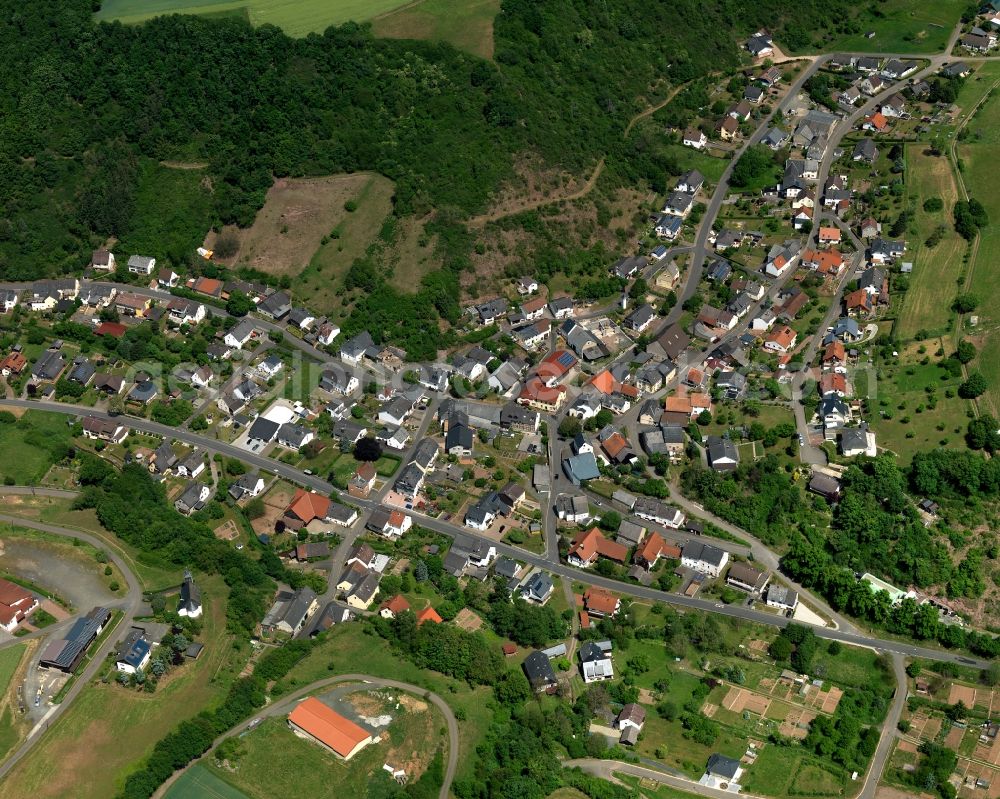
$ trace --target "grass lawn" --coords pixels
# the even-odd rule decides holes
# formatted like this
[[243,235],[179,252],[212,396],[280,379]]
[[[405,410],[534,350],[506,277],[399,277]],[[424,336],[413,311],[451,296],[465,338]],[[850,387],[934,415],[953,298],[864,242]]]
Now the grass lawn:
[[70,430],[64,415],[28,409],[14,424],[5,424],[0,431],[0,478],[11,478],[19,485],[38,485],[65,446],[71,443]]
[[[714,744],[707,746],[684,737],[682,725],[679,720],[667,721],[652,712],[648,712],[644,730],[644,736],[635,748],[639,755],[656,759],[696,780],[704,773],[705,764],[712,753],[717,752],[733,758],[739,759],[746,750],[746,736],[744,732],[738,733],[727,727],[720,724],[719,735]],[[680,708],[681,702],[675,702]]]
[[[704,175],[708,182],[717,184],[726,168],[730,164],[729,160],[712,156],[705,152],[679,144],[669,144],[659,148],[663,154],[674,159],[682,170],[696,169]],[[657,130],[663,129],[658,124]]]
[[500,0],[420,0],[393,11],[376,16],[372,23],[375,36],[390,38],[417,39],[449,42],[457,48],[488,59],[492,58],[494,49],[493,34],[493,21],[500,8]]
[[747,792],[769,796],[782,797],[794,795],[823,796],[841,796],[845,794],[847,780],[846,775],[829,771],[812,758],[800,750],[768,745],[764,747],[753,764],[748,767],[741,783]]
[[95,18],[103,21],[118,20],[125,23],[138,23],[157,16],[172,14],[246,15],[253,25],[272,24],[282,28],[288,35],[301,36],[315,32],[320,33],[330,26],[351,20],[364,21],[403,5],[404,0],[105,0]]
[[[962,277],[963,267],[962,259],[968,244],[953,228],[951,210],[959,196],[957,186],[948,158],[924,155],[924,144],[906,145],[906,180],[910,199],[913,203],[914,215],[908,238],[913,242],[912,259],[914,265],[897,324],[897,332],[900,338],[908,340],[919,330],[924,329],[935,333],[944,331],[951,315],[950,306],[959,289],[957,281]],[[925,212],[923,205],[928,198],[938,198],[944,201],[944,209],[936,212]],[[932,248],[926,246],[927,239],[940,225],[945,229],[940,242]]]
[[549,795],[546,799],[587,799],[586,794],[584,794],[576,788],[567,787],[563,787],[557,789]]
[[[713,413],[713,421],[701,430],[704,436],[713,435],[720,435],[731,429],[750,425],[757,422],[769,429],[783,423],[795,424],[794,413],[790,408],[779,405],[760,404],[760,414],[755,417],[745,414],[740,403],[721,402],[716,407]],[[787,444],[787,439],[781,439],[775,447],[783,449]]]
[[[994,92],[967,125],[968,138],[957,146],[957,154],[964,166],[963,177],[970,195],[984,203],[991,221],[981,232],[977,256],[973,264],[969,290],[980,298],[980,305],[976,312],[979,317],[979,327],[965,331],[980,350],[979,357],[971,364],[987,377],[990,387],[983,399],[988,411],[996,415],[1000,414],[1000,309],[993,300],[995,287],[1000,268],[1000,201],[990,174],[1000,150],[1000,132],[996,129],[1000,121],[1000,94]],[[991,64],[983,67],[984,83],[992,86],[1000,76],[998,66]]]
[[[695,795],[672,787],[668,785],[655,783],[651,780],[643,780],[627,774],[615,772],[616,778],[637,790],[641,788],[640,795],[652,799],[688,799]],[[576,790],[574,789],[559,789],[563,790]],[[554,793],[550,799],[556,796]]]
[[475,751],[484,736],[492,718],[492,693],[488,687],[471,688],[464,682],[453,680],[436,672],[422,669],[392,653],[386,642],[374,635],[368,635],[361,624],[336,626],[326,640],[294,668],[283,684],[290,690],[339,673],[361,673],[403,681],[432,690],[443,698],[460,718],[463,713],[465,718],[459,720],[460,754],[456,778],[460,779],[470,776],[476,760]]
[[2,761],[8,752],[15,747],[21,738],[22,726],[18,721],[14,692],[11,688],[11,682],[21,660],[27,649],[27,644],[16,644],[0,650],[0,715],[0,761]]
[[838,654],[832,656],[823,644],[815,657],[812,673],[817,676],[822,673],[823,678],[845,686],[868,687],[879,684],[890,687],[893,683],[893,677],[879,664],[880,658],[876,653],[866,648],[847,646],[842,646]]
[[[382,771],[383,762],[404,767],[410,780],[419,778],[438,749],[447,750],[448,739],[441,713],[432,705],[418,699],[421,706],[396,709],[396,704],[379,700],[373,705],[394,718],[388,726],[380,729],[381,741],[362,749],[347,764],[319,745],[298,737],[289,729],[284,716],[267,719],[241,740],[240,753],[233,762],[233,770],[223,770],[210,763],[209,770],[252,796],[280,797],[291,794],[313,799],[367,796],[367,787],[373,779],[389,779]],[[358,693],[347,695],[369,704],[373,698],[360,684]]]
[[[200,579],[206,610],[201,640],[207,646],[198,661],[186,663],[171,674],[153,694],[140,693],[112,684],[93,683],[85,688],[62,717],[48,729],[30,754],[11,771],[4,782],[4,795],[56,799],[71,795],[78,799],[105,799],[116,794],[135,765],[150,753],[155,743],[179,723],[220,700],[242,667],[246,655],[233,651],[232,639],[225,631],[225,587],[220,577]],[[52,763],[60,763],[63,767],[54,771]]]
[[[910,0],[885,0],[877,4],[877,17],[866,7],[856,18],[860,32],[834,37],[831,41],[824,43],[822,50],[833,52],[853,51],[859,52],[935,53],[943,50],[954,27],[969,4],[963,0],[939,0],[933,3],[914,3]],[[865,34],[872,31],[876,34],[870,40]]]
[[16,644],[0,650],[0,699],[5,694],[19,662],[26,648],[26,644]]
[[247,799],[246,795],[220,778],[207,766],[200,763],[186,770],[164,795],[164,799]]
[[401,463],[401,458],[395,455],[384,453],[375,463],[376,473],[382,477],[391,477],[399,467]]
[[308,405],[312,391],[319,385],[321,375],[323,371],[323,365],[310,361],[303,360],[299,368],[295,369],[284,384],[282,393],[285,398],[293,401],[297,400]]

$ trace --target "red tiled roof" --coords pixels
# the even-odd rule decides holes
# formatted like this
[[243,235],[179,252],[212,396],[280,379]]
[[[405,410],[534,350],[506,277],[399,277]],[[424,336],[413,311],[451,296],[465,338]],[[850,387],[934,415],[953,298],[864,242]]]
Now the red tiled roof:
[[826,373],[821,378],[821,392],[825,394],[836,391],[842,393],[846,393],[846,379],[844,375],[839,373]]
[[624,563],[627,557],[628,548],[604,537],[596,526],[589,530],[582,532],[573,540],[569,552],[583,561],[589,561],[598,556],[606,557],[617,562]]
[[370,738],[369,733],[353,722],[337,713],[314,697],[310,697],[299,704],[288,717],[290,722],[329,747],[343,757],[350,755],[359,744]]
[[402,511],[394,510],[390,512],[388,524],[393,527],[398,528],[402,526],[406,518],[405,514]]
[[794,330],[786,325],[776,329],[768,336],[766,340],[777,344],[784,349],[788,349],[792,345],[796,338],[796,334]]
[[649,534],[637,552],[635,557],[639,558],[649,563],[654,563],[662,553],[665,542],[661,535],[654,531]]
[[416,616],[418,625],[420,625],[428,621],[438,624],[442,623],[443,620],[433,607],[429,606],[417,612]]
[[209,296],[218,296],[222,293],[223,284],[219,280],[202,276],[197,278],[193,287],[194,291],[205,294]]
[[609,591],[601,588],[591,587],[585,592],[584,597],[586,608],[588,611],[597,613],[605,616],[613,614],[619,606],[619,599]]
[[125,334],[127,330],[126,326],[120,323],[112,322],[102,322],[95,330],[95,335],[109,335],[116,338],[120,338]]
[[22,604],[31,605],[33,598],[31,592],[19,585],[5,579],[0,578],[0,606],[12,606]]
[[550,405],[558,405],[561,401],[562,396],[566,393],[566,387],[559,385],[551,388],[545,385],[541,379],[536,376],[528,380],[522,390],[519,396],[519,400],[534,402],[539,402]]
[[590,384],[599,391],[605,394],[610,394],[614,392],[617,382],[608,370],[603,370],[591,379]]
[[861,308],[870,311],[872,307],[870,295],[863,289],[859,289],[845,296],[845,304],[848,309]]
[[823,362],[836,361],[843,362],[846,357],[844,345],[841,341],[836,340],[829,343],[826,347],[823,356]]
[[19,374],[24,369],[27,364],[27,360],[22,352],[10,352],[0,363],[0,369],[6,369]]
[[382,603],[379,610],[386,609],[395,615],[410,609],[410,603],[401,595],[398,594]]
[[602,443],[602,447],[608,456],[615,459],[628,445],[627,441],[621,434],[616,432]]
[[330,501],[327,497],[300,489],[298,489],[286,511],[299,519],[306,525],[317,518],[325,518],[329,509]]

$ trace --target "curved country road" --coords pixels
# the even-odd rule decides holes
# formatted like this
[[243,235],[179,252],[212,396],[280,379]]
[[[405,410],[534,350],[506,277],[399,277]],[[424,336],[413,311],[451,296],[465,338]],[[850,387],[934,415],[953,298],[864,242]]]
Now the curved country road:
[[[118,550],[107,541],[82,531],[7,515],[0,515],[0,523],[17,525],[54,535],[81,540],[105,552],[112,563],[118,568],[128,584],[128,591],[120,601],[107,606],[122,611],[124,615],[117,624],[118,629],[129,626],[133,620],[142,598],[140,582]],[[41,733],[62,715],[99,669],[105,666],[108,653],[114,648],[118,640],[118,635],[113,633],[107,636],[103,643],[92,652],[90,661],[78,675],[59,705],[54,705],[29,734],[28,738],[9,755],[0,766],[0,780],[33,748],[31,747],[43,737]],[[64,622],[44,629],[41,633],[47,635],[67,624]],[[10,487],[0,493],[23,493],[23,488]],[[19,638],[9,643],[16,643],[24,639]]]
[[[440,710],[445,718],[449,736],[449,747],[444,778],[439,794],[439,799],[448,799],[451,785],[457,768],[459,741],[459,735],[457,721],[451,709],[440,696],[418,686],[403,682],[360,674],[346,674],[319,680],[301,688],[262,709],[254,718],[273,717],[284,713],[292,705],[300,699],[320,689],[342,683],[357,683],[367,686],[381,688],[393,688],[417,695],[428,700]],[[172,775],[153,795],[153,799],[162,799],[173,783],[189,768],[203,759],[204,755]],[[250,721],[245,720],[216,738],[206,754],[211,751],[226,739],[245,731]]]

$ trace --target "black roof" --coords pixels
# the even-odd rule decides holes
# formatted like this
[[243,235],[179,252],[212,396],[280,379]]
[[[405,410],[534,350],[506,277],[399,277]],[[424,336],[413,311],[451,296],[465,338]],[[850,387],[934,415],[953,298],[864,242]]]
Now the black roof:
[[248,434],[248,438],[269,442],[273,440],[281,425],[276,422],[262,417],[258,417],[249,428]]
[[527,656],[522,665],[526,676],[533,689],[556,684],[556,675],[548,658],[540,651],[536,650]]
[[181,586],[178,610],[185,609],[189,612],[196,612],[201,606],[201,594],[200,590],[193,580],[193,578],[190,572],[186,572]]
[[713,753],[709,758],[706,769],[709,773],[729,779],[733,779],[740,768],[740,762],[732,758],[717,753]]

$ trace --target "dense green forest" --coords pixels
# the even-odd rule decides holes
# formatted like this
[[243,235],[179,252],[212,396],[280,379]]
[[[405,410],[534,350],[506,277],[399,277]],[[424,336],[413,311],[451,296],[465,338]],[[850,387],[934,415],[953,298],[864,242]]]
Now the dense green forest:
[[[250,224],[274,177],[376,170],[396,181],[396,213],[435,210],[446,248],[444,274],[432,274],[411,307],[399,307],[389,289],[373,304],[358,309],[358,319],[380,317],[391,337],[399,335],[403,314],[428,313],[455,320],[458,288],[453,272],[468,267],[469,243],[455,230],[510,174],[515,153],[536,152],[546,163],[578,173],[603,155],[616,154],[619,179],[649,178],[664,166],[633,145],[624,149],[620,136],[630,115],[681,81],[740,63],[739,38],[764,24],[777,31],[817,28],[849,9],[848,2],[774,0],[750,5],[727,0],[644,5],[636,0],[505,0],[495,25],[495,62],[486,62],[442,44],[373,39],[366,27],[351,24],[302,39],[290,39],[274,27],[253,28],[238,19],[171,16],[133,27],[93,23],[90,0],[40,0],[27,11],[22,3],[0,2],[0,279],[24,279],[79,270],[92,249],[114,235],[124,251],[150,244],[150,231],[162,230],[161,262],[185,263],[202,232],[221,223]],[[157,162],[167,159],[208,162],[207,181],[172,181],[161,203]],[[429,324],[422,348],[435,345]]]

